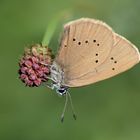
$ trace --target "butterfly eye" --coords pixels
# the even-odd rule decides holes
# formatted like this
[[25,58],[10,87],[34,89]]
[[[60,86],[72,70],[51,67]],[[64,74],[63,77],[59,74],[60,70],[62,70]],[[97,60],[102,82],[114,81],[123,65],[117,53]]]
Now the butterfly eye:
[[99,43],[96,45],[99,46]]
[[96,41],[97,40],[93,40],[94,44]]
[[98,53],[96,53],[96,56],[98,56]]

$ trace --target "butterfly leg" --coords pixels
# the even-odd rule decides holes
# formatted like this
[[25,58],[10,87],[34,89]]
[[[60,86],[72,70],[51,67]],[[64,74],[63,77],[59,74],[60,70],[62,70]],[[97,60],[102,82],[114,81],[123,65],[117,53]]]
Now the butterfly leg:
[[46,76],[44,77],[56,83],[56,81],[52,78],[48,76]]
[[46,86],[51,89],[53,90],[54,89],[52,85],[47,84]]

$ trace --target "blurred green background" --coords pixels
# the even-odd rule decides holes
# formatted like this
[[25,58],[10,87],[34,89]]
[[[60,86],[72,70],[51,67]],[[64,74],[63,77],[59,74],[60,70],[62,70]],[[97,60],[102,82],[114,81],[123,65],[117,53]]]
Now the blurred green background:
[[[17,69],[18,71],[18,61],[25,47],[29,44],[41,42],[47,25],[53,17],[55,17],[60,11],[69,11],[70,15],[72,15],[70,19],[74,19],[82,17],[88,17],[100,19],[107,23],[118,33],[124,36],[131,41],[138,47],[140,43],[140,1],[138,0],[69,0],[71,1],[62,0],[0,0],[0,86],[0,140],[66,140],[75,140],[79,139],[82,140],[140,140],[140,70],[140,65],[135,66],[134,68],[118,76],[86,87],[76,88],[70,90],[78,117],[76,121],[73,120],[70,108],[69,106],[65,115],[65,121],[61,125],[60,118],[64,103],[64,99],[57,96],[54,91],[52,91],[43,86],[39,88],[31,88],[25,87],[23,83],[18,78]],[[49,47],[50,47],[55,51],[58,46],[59,35],[62,29],[62,22],[59,22]]]

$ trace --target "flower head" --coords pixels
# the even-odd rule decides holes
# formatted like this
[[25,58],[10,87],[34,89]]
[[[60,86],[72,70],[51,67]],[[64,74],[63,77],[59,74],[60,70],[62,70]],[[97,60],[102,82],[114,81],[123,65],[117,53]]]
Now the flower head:
[[28,86],[32,87],[37,86],[37,87],[41,85],[41,83],[46,82],[48,80],[47,77],[50,73],[50,65],[52,64],[53,56],[51,51],[48,47],[44,47],[39,44],[34,44],[36,45],[32,45],[31,48],[27,48],[24,53],[23,57],[20,59],[19,66],[19,78]]

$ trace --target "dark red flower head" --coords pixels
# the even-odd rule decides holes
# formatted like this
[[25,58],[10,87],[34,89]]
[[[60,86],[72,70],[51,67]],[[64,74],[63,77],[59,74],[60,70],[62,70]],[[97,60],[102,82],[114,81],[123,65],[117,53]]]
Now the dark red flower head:
[[31,87],[36,86],[38,86],[37,87],[41,85],[41,83],[46,82],[48,80],[47,77],[50,73],[50,66],[52,63],[53,56],[50,49],[48,47],[44,47],[39,44],[34,44],[36,45],[32,45],[31,48],[26,49],[23,56],[20,60],[19,64],[20,68],[19,69],[19,73],[20,77],[19,77],[26,85]]

